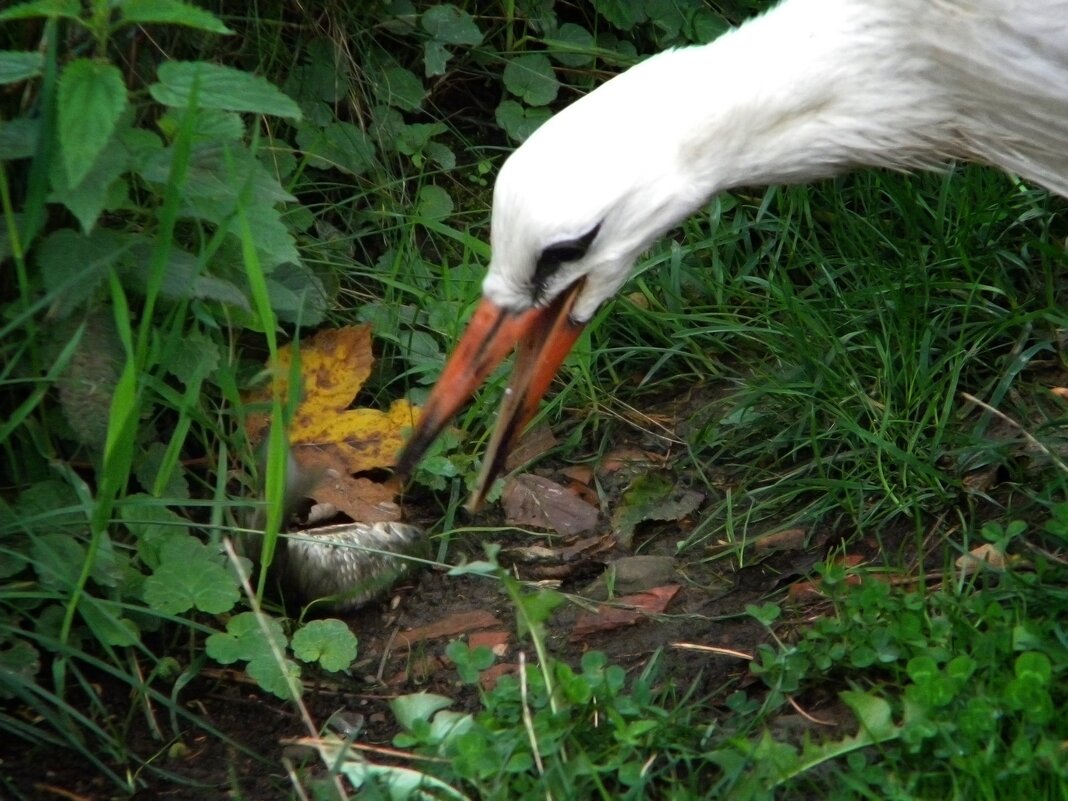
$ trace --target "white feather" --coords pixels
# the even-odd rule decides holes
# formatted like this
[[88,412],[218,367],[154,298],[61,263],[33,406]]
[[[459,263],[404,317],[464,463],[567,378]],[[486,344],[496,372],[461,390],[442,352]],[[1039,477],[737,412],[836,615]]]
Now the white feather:
[[987,161],[1068,197],[1068,0],[790,0],[708,45],[663,52],[620,74],[543,124],[505,163],[495,185],[492,228],[493,255],[483,294],[504,307],[525,308],[536,302],[533,283],[536,259],[545,248],[600,228],[585,257],[562,267],[544,287],[539,301],[549,300],[583,275],[587,280],[572,315],[584,321],[625,282],[635,260],[651,242],[720,191],[736,186],[802,182],[861,166],[913,169],[933,166],[952,158]]

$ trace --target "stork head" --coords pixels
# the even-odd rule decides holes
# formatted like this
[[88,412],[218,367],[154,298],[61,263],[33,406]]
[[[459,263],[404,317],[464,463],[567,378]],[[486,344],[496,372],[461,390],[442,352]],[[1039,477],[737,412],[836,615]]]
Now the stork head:
[[[594,312],[624,284],[638,255],[664,230],[692,211],[702,197],[692,191],[693,178],[685,168],[685,144],[654,100],[656,79],[643,80],[643,68],[662,56],[624,73],[562,111],[537,130],[504,164],[495,183],[491,231],[492,259],[484,282],[482,300],[423,409],[422,416],[398,463],[398,472],[408,474],[437,435],[502,359],[518,345],[516,363],[483,465],[482,476],[470,505],[477,506],[502,465],[514,440],[535,411],[558,368]],[[653,108],[640,96],[649,92]]]

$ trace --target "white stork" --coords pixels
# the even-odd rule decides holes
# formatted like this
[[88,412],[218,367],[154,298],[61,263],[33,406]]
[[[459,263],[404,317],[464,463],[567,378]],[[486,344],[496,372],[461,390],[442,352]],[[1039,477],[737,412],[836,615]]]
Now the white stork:
[[481,303],[427,402],[420,421],[398,463],[398,473],[408,474],[432,441],[497,364],[518,344],[518,357],[472,503],[476,506],[587,321],[625,282],[638,256],[658,237],[703,205],[713,195],[731,187],[804,182],[863,166],[910,170],[962,159],[993,164],[1068,197],[1068,0],[789,0],[709,44],[663,52],[618,75],[547,121],[505,162],[495,183],[491,232],[492,254]]

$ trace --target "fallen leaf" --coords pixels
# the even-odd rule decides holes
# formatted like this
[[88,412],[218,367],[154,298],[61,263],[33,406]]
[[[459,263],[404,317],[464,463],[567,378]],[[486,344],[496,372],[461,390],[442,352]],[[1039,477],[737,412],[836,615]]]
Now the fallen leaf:
[[964,476],[962,480],[962,486],[965,491],[976,493],[985,493],[994,488],[998,483],[999,468],[996,465],[985,469],[973,471]]
[[[302,397],[290,423],[289,440],[299,453],[299,446],[308,445],[337,457],[346,472],[355,473],[392,466],[403,443],[403,432],[417,422],[419,411],[405,400],[395,400],[388,411],[364,408],[352,409],[348,408],[370,374],[373,363],[370,326],[350,326],[319,332],[300,346]],[[274,371],[274,387],[268,387],[250,396],[249,402],[268,402],[273,392],[287,395],[293,350],[287,345],[280,349]],[[268,424],[267,413],[249,414],[247,426],[250,439],[257,441],[262,438]]]
[[754,542],[754,548],[758,551],[800,550],[804,548],[807,530],[801,528],[792,528],[759,536]]
[[[370,374],[373,364],[370,326],[352,326],[320,331],[300,346],[301,400],[291,419],[289,433],[292,457],[305,475],[312,477],[298,494],[314,499],[322,509],[332,507],[357,522],[389,522],[401,520],[401,510],[394,500],[400,486],[393,482],[380,483],[351,475],[392,466],[403,443],[402,433],[417,421],[418,410],[404,400],[395,401],[387,412],[366,408],[348,409]],[[245,401],[251,405],[268,403],[274,393],[287,397],[293,356],[291,345],[279,349],[273,384],[249,395]],[[269,413],[258,411],[248,414],[246,427],[251,441],[256,442],[265,436],[269,423]]]
[[410,647],[422,642],[468,633],[491,628],[499,628],[502,624],[492,613],[482,610],[472,610],[452,614],[436,622],[399,633],[394,644],[395,648]]
[[634,531],[638,524],[648,521],[673,521],[681,519],[696,510],[704,498],[703,493],[679,487],[671,476],[663,471],[650,471],[638,477],[624,493],[613,515],[613,529],[620,545],[625,548],[631,548]]
[[634,447],[622,447],[609,452],[601,461],[596,471],[606,476],[622,469],[638,464],[654,464],[664,461],[656,455]]
[[603,573],[584,590],[583,595],[594,600],[607,600],[619,595],[625,596],[646,591],[653,587],[669,585],[673,581],[678,580],[678,573],[675,567],[674,559],[669,556],[644,555],[622,557],[614,560],[607,565]]
[[556,547],[540,545],[517,547],[503,549],[500,554],[501,561],[507,564],[520,563],[561,563],[572,562],[611,550],[615,542],[608,536],[593,536]]
[[1004,570],[1008,562],[1005,553],[994,545],[989,543],[980,545],[958,558],[954,564],[964,577],[977,572],[986,566],[998,570]]
[[550,529],[561,534],[570,535],[582,533],[596,527],[599,516],[598,509],[582,500],[558,484],[548,479],[531,474],[524,474],[507,480],[502,496],[502,505],[509,525]]
[[579,641],[594,633],[609,631],[636,624],[651,614],[662,614],[680,589],[680,585],[665,585],[644,592],[617,598],[616,605],[599,605],[596,612],[580,614],[576,620],[571,636],[571,641]]
[[507,675],[518,674],[520,666],[516,663],[495,663],[479,674],[479,685],[483,690],[490,691],[494,688],[501,676]]
[[1054,395],[1063,399],[1068,399],[1068,387],[1053,387],[1049,390]]
[[356,522],[391,522],[401,520],[401,507],[393,500],[400,490],[397,483],[393,480],[383,483],[377,483],[365,478],[334,474],[325,478],[311,491],[310,496],[320,504],[330,504]]
[[488,630],[484,631],[473,632],[468,638],[468,645],[471,650],[481,646],[486,646],[493,652],[496,657],[501,658],[507,653],[510,636],[507,630]]
[[507,456],[505,470],[510,471],[532,462],[556,446],[558,442],[550,427],[546,424],[542,423],[525,432],[517,444]]
[[572,481],[580,483],[584,485],[588,485],[592,482],[594,475],[594,471],[592,466],[587,464],[573,465],[561,469],[559,473]]

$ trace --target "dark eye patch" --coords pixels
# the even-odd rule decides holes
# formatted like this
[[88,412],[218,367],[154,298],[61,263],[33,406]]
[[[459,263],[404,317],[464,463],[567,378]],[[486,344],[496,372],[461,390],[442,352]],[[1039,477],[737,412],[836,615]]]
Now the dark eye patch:
[[542,295],[546,283],[557,270],[565,263],[576,261],[584,257],[600,228],[600,222],[590,230],[578,238],[559,242],[549,246],[542,250],[537,259],[532,280],[533,292],[536,298]]

